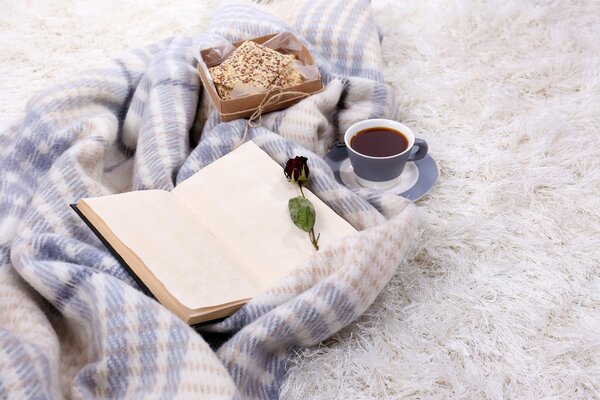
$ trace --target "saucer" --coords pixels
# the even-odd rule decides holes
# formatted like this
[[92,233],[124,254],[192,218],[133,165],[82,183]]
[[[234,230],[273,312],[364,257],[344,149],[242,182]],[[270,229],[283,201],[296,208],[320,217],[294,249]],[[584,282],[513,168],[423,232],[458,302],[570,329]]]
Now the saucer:
[[[439,175],[435,160],[428,153],[423,159],[412,162],[407,162],[402,174],[397,184],[391,188],[384,190],[379,190],[398,195],[413,201],[418,200],[427,194],[434,187]],[[363,189],[364,187],[359,184],[354,173],[349,159],[347,150],[344,145],[336,145],[327,153],[324,159],[331,168],[337,181],[352,189]]]

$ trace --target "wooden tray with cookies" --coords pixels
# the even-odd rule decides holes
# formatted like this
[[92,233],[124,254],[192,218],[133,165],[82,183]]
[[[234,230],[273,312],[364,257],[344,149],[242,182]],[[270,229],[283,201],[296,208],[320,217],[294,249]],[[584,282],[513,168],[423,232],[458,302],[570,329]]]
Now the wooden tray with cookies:
[[[217,65],[211,57],[214,53],[210,48],[201,50],[197,68],[206,91],[224,122],[251,116],[260,108],[260,113],[265,113],[286,108],[311,94],[323,91],[323,84],[315,62],[308,49],[290,32],[282,32],[233,43],[235,49],[224,57]],[[290,43],[289,48],[285,48],[285,43]]]

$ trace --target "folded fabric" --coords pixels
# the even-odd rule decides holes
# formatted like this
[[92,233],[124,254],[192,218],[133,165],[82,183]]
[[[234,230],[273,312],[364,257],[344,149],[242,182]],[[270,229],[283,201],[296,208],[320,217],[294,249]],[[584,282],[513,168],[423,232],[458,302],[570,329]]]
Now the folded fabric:
[[[372,303],[404,258],[417,224],[415,205],[399,197],[365,191],[352,192],[337,183],[322,156],[353,122],[368,118],[397,118],[396,96],[382,78],[379,35],[371,17],[368,0],[330,0],[284,1],[229,6],[216,13],[209,30],[235,42],[288,29],[304,40],[319,66],[326,89],[284,110],[264,115],[261,127],[249,129],[248,136],[282,166],[291,155],[307,156],[311,172],[310,189],[361,232],[319,250],[274,288],[257,297],[225,321],[196,332],[155,301],[142,293],[129,275],[67,205],[80,199],[131,190],[170,189],[234,148],[242,138],[246,120],[221,123],[209,104],[199,104],[201,89],[189,36],[178,36],[126,54],[91,71],[74,75],[34,97],[28,104],[24,119],[0,135],[4,150],[0,154],[0,240],[0,398],[175,398],[236,398],[275,399],[285,375],[285,365],[295,348],[315,345],[356,319]],[[224,341],[215,353],[203,339],[222,335]],[[190,132],[201,131],[199,143],[190,142]]]

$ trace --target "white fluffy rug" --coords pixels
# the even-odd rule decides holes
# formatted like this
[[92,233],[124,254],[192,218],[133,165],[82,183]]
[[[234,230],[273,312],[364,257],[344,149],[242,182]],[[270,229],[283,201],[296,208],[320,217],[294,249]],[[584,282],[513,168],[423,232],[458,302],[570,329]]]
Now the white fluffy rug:
[[[374,14],[384,33],[385,76],[398,94],[403,119],[426,139],[441,171],[439,183],[428,197],[419,202],[426,226],[413,254],[366,315],[320,347],[303,350],[291,363],[281,398],[476,398],[600,398],[600,139],[600,5],[599,1],[526,2],[510,0],[491,2],[467,1],[453,2],[373,1]],[[179,32],[191,33],[204,29],[215,2],[157,0],[128,2],[125,7],[120,1],[77,2],[62,1],[3,2],[0,20],[0,128],[19,115],[33,92],[94,62]]]

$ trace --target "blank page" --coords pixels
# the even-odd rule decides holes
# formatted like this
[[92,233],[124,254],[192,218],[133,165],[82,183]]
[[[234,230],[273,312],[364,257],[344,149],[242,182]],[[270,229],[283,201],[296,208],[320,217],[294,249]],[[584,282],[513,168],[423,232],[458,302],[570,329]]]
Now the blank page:
[[[313,254],[315,250],[309,240],[308,234],[294,225],[290,218],[288,210],[288,199],[300,195],[298,186],[287,181],[283,172],[283,168],[252,142],[247,142],[232,152],[209,165],[177,186],[172,193],[190,209],[215,238],[228,247],[230,251],[263,290],[269,287],[292,270],[296,265]],[[315,232],[322,234],[318,244],[323,246],[339,238],[357,232],[354,228],[308,190],[303,190],[316,208],[316,219]]]
[[110,228],[113,233],[130,249],[137,254],[147,268],[149,272],[139,271],[129,262],[131,268],[145,281],[144,273],[149,273],[161,282],[169,292],[185,306],[191,309],[196,309],[218,305],[253,297],[259,292],[260,286],[253,282],[253,278],[244,273],[228,254],[227,250],[203,227],[192,213],[179,203],[171,193],[160,190],[149,190],[132,192],[83,200]]

